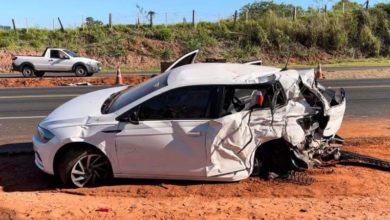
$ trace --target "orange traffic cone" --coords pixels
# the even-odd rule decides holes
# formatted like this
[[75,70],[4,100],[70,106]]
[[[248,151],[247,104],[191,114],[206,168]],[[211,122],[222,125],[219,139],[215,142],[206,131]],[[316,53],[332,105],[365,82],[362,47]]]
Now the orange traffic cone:
[[317,69],[315,73],[315,79],[324,79],[324,76],[322,72],[322,67],[321,63],[318,63],[318,65]]
[[121,72],[120,67],[117,68],[116,79],[116,85],[121,85],[125,84],[123,82],[123,80]]

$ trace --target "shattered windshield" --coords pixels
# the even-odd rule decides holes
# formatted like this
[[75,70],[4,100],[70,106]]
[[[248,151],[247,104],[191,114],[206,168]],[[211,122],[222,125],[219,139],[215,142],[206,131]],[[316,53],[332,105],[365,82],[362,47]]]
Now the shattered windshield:
[[138,85],[133,87],[129,87],[126,89],[120,92],[120,94],[116,95],[114,99],[112,101],[109,108],[106,112],[106,113],[110,113],[114,112],[131,103],[146,95],[147,95],[157,90],[166,86],[167,86],[167,79],[169,74],[167,72],[166,74],[162,74],[160,75],[150,79]]

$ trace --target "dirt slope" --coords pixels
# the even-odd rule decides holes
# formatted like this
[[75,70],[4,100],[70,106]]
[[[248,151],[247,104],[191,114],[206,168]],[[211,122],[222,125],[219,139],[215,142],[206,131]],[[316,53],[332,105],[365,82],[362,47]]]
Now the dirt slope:
[[[15,218],[39,219],[43,218],[56,219],[111,219],[115,218],[128,219],[148,219],[152,218],[167,219],[209,218],[216,219],[234,218],[241,219],[251,218],[256,219],[299,219],[303,218],[314,219],[333,219],[337,218],[366,219],[390,219],[390,172],[375,170],[368,168],[338,165],[334,167],[313,170],[307,173],[317,181],[308,187],[294,184],[259,180],[255,177],[236,183],[211,183],[182,181],[120,180],[115,181],[112,186],[106,186],[84,189],[63,189],[55,179],[42,173],[33,166],[33,158],[30,154],[19,156],[0,156],[0,219]],[[371,121],[352,120],[345,122],[340,134],[347,138],[345,149],[367,154],[390,161],[390,134],[389,119]]]

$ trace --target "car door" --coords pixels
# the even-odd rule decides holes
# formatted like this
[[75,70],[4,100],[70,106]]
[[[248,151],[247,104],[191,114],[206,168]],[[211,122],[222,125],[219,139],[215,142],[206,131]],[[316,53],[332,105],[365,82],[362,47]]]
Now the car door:
[[175,68],[177,68],[181,66],[190,64],[194,63],[196,58],[199,51],[200,50],[195,50],[191,52],[186,54],[178,59],[170,66],[163,72],[167,72]]
[[69,56],[64,53],[63,51],[59,50],[51,50],[50,53],[49,66],[49,70],[54,71],[67,71],[67,64],[69,61]]
[[116,137],[116,143],[117,155],[120,169],[122,173],[148,177],[175,178],[205,177],[206,157],[205,143],[206,133],[209,127],[209,121],[212,114],[212,100],[215,94],[215,87],[209,86],[203,86],[199,87],[188,87],[171,90],[148,100],[131,110],[129,114],[138,114],[138,123],[121,122],[119,126],[120,130]]

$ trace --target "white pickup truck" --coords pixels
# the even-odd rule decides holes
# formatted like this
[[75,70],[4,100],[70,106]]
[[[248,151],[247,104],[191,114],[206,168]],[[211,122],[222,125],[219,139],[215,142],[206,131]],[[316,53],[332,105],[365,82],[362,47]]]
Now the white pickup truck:
[[38,77],[42,77],[46,72],[74,72],[76,76],[82,77],[83,76],[91,76],[101,70],[101,63],[95,60],[83,57],[81,57],[77,54],[67,49],[57,48],[47,48],[44,52],[42,56],[13,56],[12,59],[13,60],[12,67],[13,70],[22,72],[24,77],[31,77],[34,75]]

